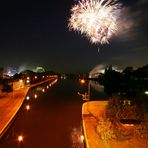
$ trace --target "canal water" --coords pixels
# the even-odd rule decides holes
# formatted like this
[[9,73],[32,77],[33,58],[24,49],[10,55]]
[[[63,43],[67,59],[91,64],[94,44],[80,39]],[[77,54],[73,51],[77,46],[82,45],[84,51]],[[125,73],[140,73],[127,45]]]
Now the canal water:
[[[87,92],[88,88],[87,84],[82,86],[77,80],[59,80],[55,83],[46,83],[42,85],[32,88],[28,93],[24,102],[21,108],[14,121],[0,142],[0,148],[84,148],[83,137],[82,129],[81,116],[82,105],[84,102],[77,92],[83,93]],[[91,82],[90,100],[94,100],[98,99],[99,100],[106,99],[107,97],[103,92],[103,88],[97,83]],[[22,141],[17,139],[22,135]]]

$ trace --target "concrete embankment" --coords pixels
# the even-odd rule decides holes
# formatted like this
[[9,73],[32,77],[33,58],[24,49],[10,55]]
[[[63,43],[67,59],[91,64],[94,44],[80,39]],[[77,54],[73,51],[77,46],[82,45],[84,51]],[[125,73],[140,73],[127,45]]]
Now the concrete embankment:
[[89,101],[85,103],[84,103],[82,107],[82,119],[84,135],[86,144],[86,148],[99,148],[103,147],[103,144],[98,135],[96,131],[97,121],[98,123],[98,118],[104,114],[104,111],[108,102],[106,101]]
[[53,81],[56,79],[54,78],[50,78],[50,79],[40,82],[36,84],[31,85],[27,87],[19,89],[20,90],[16,90],[12,92],[6,93],[2,93],[0,97],[0,140],[12,122],[17,113],[22,105],[30,88],[34,87],[41,84],[45,83],[49,81]]

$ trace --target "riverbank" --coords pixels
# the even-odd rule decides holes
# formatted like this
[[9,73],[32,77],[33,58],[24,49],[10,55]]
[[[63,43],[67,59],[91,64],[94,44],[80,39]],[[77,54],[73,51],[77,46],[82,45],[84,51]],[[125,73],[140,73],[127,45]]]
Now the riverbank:
[[34,87],[41,84],[45,83],[49,81],[55,80],[57,78],[50,78],[46,80],[35,84],[33,84],[29,86],[22,88],[18,89],[20,90],[15,90],[11,92],[7,93],[1,93],[0,100],[0,138],[2,138],[2,137],[8,128],[10,124],[16,115],[23,103],[30,88]]
[[[86,144],[86,148],[95,148],[99,147],[108,148],[119,148],[117,147],[124,148],[132,148],[130,147],[139,148],[146,148],[148,144],[148,138],[146,135],[147,131],[148,130],[144,129],[145,125],[147,126],[147,122],[142,122],[139,124],[125,124],[125,125],[121,123],[116,124],[110,121],[109,119],[105,118],[105,115],[107,108],[108,101],[89,101],[85,103],[84,103],[82,107],[82,119],[84,135]],[[115,127],[113,130],[114,125],[119,125]]]

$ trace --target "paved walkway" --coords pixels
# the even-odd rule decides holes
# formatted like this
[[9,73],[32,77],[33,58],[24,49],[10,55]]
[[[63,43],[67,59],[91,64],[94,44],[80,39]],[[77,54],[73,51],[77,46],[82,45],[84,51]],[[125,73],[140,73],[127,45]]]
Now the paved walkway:
[[24,100],[27,93],[29,89],[30,88],[25,88],[23,89],[18,90],[11,92],[7,93],[3,93],[0,99],[0,139],[7,128],[9,124],[12,120],[23,103]]
[[41,84],[47,82],[51,80],[55,80],[55,78],[51,78],[42,82],[40,82],[36,84],[30,85],[29,87],[21,88],[18,90],[14,90],[13,92],[5,93],[1,93],[0,96],[0,138],[1,138],[7,129],[7,128],[18,111],[23,103],[26,97],[27,93],[30,88]]
[[103,144],[98,135],[96,132],[96,128],[98,120],[98,117],[103,115],[105,108],[106,104],[107,106],[107,101],[89,101],[85,103],[84,103],[82,107],[82,118],[84,134],[85,138],[86,146],[88,148],[100,148],[98,147],[102,148]]

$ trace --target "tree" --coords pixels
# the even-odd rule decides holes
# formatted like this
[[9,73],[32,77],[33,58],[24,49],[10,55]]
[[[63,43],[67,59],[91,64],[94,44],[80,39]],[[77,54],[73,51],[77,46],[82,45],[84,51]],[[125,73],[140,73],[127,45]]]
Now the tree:
[[127,67],[124,69],[122,73],[129,76],[130,75],[131,75],[134,70],[133,71],[133,67],[129,67],[131,66]]

